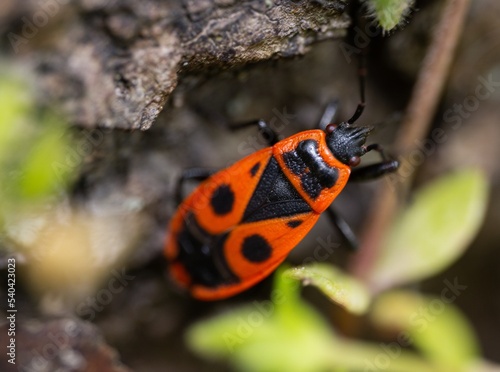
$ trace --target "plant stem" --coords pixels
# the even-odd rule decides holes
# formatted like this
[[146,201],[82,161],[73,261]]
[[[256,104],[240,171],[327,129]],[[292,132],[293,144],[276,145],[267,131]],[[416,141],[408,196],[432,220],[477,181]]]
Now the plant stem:
[[446,81],[456,46],[460,36],[469,5],[469,0],[446,0],[440,21],[435,30],[433,39],[425,57],[400,129],[397,135],[395,149],[401,163],[400,169],[394,176],[393,180],[397,181],[397,193],[395,189],[395,183],[386,183],[377,191],[374,204],[367,218],[369,222],[362,235],[360,253],[351,261],[350,270],[354,275],[366,281],[375,262],[381,251],[384,236],[392,223],[399,207],[398,199],[403,201],[413,180],[417,166],[411,163],[409,156],[417,147],[418,141],[422,139],[427,135]]

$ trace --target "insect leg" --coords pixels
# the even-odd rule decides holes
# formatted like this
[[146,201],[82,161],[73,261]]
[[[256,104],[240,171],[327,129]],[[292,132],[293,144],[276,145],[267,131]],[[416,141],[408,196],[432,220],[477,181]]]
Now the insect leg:
[[251,126],[257,126],[259,132],[270,147],[279,141],[279,137],[277,133],[267,124],[267,122],[261,119],[257,119],[253,120],[247,122],[239,123],[235,125],[230,125],[229,128],[231,130],[237,130]]
[[337,227],[338,230],[341,234],[348,245],[350,250],[355,251],[358,247],[358,241],[356,236],[347,222],[330,206],[326,211],[333,224]]
[[353,169],[350,176],[349,181],[365,181],[375,179],[380,177],[386,174],[395,172],[399,167],[400,163],[385,153],[381,146],[377,144],[372,144],[366,147],[366,153],[373,150],[378,152],[382,158],[381,162],[365,166],[359,168]]
[[190,168],[184,170],[178,179],[175,191],[175,198],[177,205],[180,205],[183,199],[182,191],[184,183],[189,180],[202,181],[206,179],[216,172],[217,170],[213,169],[201,168]]

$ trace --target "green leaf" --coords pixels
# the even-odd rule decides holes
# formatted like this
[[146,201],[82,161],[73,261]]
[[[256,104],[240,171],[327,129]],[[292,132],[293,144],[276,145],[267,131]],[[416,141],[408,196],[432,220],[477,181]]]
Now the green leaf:
[[390,31],[400,24],[409,13],[414,2],[414,0],[368,0],[366,3],[371,14],[377,21],[384,31]]
[[[0,75],[0,164],[11,149],[10,145],[19,138],[22,131],[26,129],[24,125],[28,119],[31,113],[30,105],[32,105],[32,99],[25,83],[19,78],[14,75],[4,73]],[[17,151],[19,148],[15,148]]]
[[369,370],[382,370],[392,372],[414,372],[439,371],[433,365],[412,352],[404,350],[400,347],[387,349],[379,344],[352,341],[337,337],[329,324],[312,308],[301,299],[299,282],[289,276],[290,271],[281,269],[275,274],[275,285],[269,301],[255,301],[251,304],[200,322],[190,327],[186,335],[188,346],[199,355],[208,359],[225,359],[238,371],[260,371],[271,372],[275,371],[300,372]]
[[0,74],[0,200],[3,207],[7,204],[15,208],[22,203],[28,204],[34,201],[49,197],[65,186],[75,167],[67,166],[69,150],[72,152],[71,162],[78,164],[81,157],[77,152],[76,145],[69,136],[64,135],[67,127],[59,118],[45,111],[34,111],[34,101],[26,81],[11,66],[1,66],[6,68]]
[[365,313],[370,303],[370,295],[368,290],[361,282],[345,273],[341,270],[331,265],[323,263],[319,263],[310,265],[288,269],[284,274],[301,281],[306,285],[311,285],[316,287],[326,295],[330,299],[350,312],[359,315]]
[[376,261],[367,281],[374,290],[381,290],[393,286],[423,279],[441,271],[454,262],[464,251],[478,231],[482,223],[487,208],[488,184],[486,178],[482,173],[476,170],[464,170],[445,176],[433,182],[415,194],[413,203],[400,215],[395,225],[389,233],[383,246],[383,250]]
[[276,284],[270,299],[265,301],[255,301],[250,305],[223,314],[196,324],[189,329],[186,335],[187,344],[193,351],[206,358],[226,358],[240,370],[255,371],[283,371],[311,372],[324,369],[330,362],[334,337],[331,328],[316,311],[300,299],[298,282],[289,278],[280,271],[276,273]]
[[[23,200],[37,199],[49,196],[66,185],[67,178],[71,175],[69,173],[59,174],[55,171],[57,164],[64,164],[69,151],[73,145],[65,135],[65,127],[57,118],[51,115],[48,115],[42,124],[43,130],[37,138],[32,140],[32,145],[26,154],[21,166],[22,176],[19,180],[18,190],[19,192],[19,197]],[[74,150],[75,154],[79,161],[79,156]]]
[[457,308],[450,304],[455,298],[451,292],[451,296],[431,297],[421,295],[407,291],[392,291],[379,296],[374,304],[371,316],[374,322],[380,326],[400,330],[399,336],[402,337],[406,334],[405,338],[407,343],[416,347],[431,361],[438,365],[445,366],[450,370],[458,370],[471,364],[479,358],[479,348],[473,330],[463,315]]

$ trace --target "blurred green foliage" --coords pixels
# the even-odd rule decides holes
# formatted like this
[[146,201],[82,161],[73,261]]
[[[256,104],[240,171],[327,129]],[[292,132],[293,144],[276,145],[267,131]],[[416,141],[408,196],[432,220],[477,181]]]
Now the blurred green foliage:
[[[48,110],[37,107],[28,81],[20,72],[10,65],[3,63],[1,67],[0,82],[0,238],[10,242],[9,249],[21,248],[32,237],[43,216],[42,211],[47,212],[55,207],[72,178],[78,171],[78,166],[81,162],[81,157],[75,149],[75,139],[68,133],[67,124],[59,117]],[[6,249],[2,243],[0,249]]]
[[0,201],[3,208],[19,208],[25,205],[36,202],[42,202],[65,188],[72,172],[56,172],[57,168],[66,163],[68,154],[74,146],[71,138],[66,132],[67,127],[63,121],[54,114],[36,108],[28,83],[15,73],[4,72],[0,77]]
[[394,290],[383,294],[376,299],[371,314],[372,321],[381,327],[402,329],[406,331],[410,340],[428,359],[441,366],[450,370],[462,370],[464,366],[472,365],[479,356],[479,348],[474,333],[463,314],[456,307],[446,304],[453,301],[453,297],[436,297],[426,296],[408,291]]
[[[267,302],[255,302],[251,305],[237,309],[209,321],[194,326],[187,334],[188,341],[192,348],[202,355],[209,357],[228,357],[239,370],[280,371],[304,371],[309,369],[319,370],[327,365],[331,352],[330,346],[335,341],[326,321],[310,306],[300,299],[298,282],[288,279],[282,275],[283,270],[279,270],[276,276],[277,280],[273,299]],[[300,352],[290,353],[290,350],[295,350],[300,343]]]
[[483,221],[487,206],[488,184],[483,174],[473,169],[465,169],[458,172],[449,174],[429,184],[414,195],[411,203],[400,215],[396,220],[395,225],[388,235],[382,251],[378,257],[369,278],[370,286],[378,290],[427,278],[443,270],[454,262],[464,251],[475,236]]

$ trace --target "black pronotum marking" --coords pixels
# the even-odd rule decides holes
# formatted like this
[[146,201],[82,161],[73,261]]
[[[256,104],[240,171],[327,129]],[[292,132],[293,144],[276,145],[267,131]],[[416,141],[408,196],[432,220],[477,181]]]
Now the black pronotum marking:
[[255,165],[254,164],[250,170],[250,173],[252,177],[254,177],[259,169],[261,164],[259,163],[261,162],[257,162]]
[[302,189],[314,200],[318,197],[323,189],[330,188],[334,185],[338,178],[338,173],[337,169],[328,165],[320,155],[318,149],[318,142],[313,140],[304,140],[299,143],[296,150],[284,153],[283,157],[285,164],[292,172],[300,177]]
[[310,212],[311,208],[307,203],[300,195],[291,183],[286,177],[275,158],[272,156],[264,170],[253,194],[247,205],[241,222],[252,222],[281,217],[290,216],[301,213]]
[[234,193],[230,186],[226,184],[222,184],[216,189],[215,189],[211,197],[210,203],[214,212],[218,215],[224,215],[230,213],[233,208],[235,197]]
[[230,284],[239,282],[240,280],[229,268],[223,254],[223,248],[228,234],[214,236],[205,231],[198,223],[194,215],[190,213],[186,217],[182,228],[177,237],[179,249],[177,260],[183,264],[191,279],[193,284],[203,285],[209,287],[216,287],[222,284]]
[[245,238],[242,245],[241,251],[243,256],[249,261],[255,263],[260,263],[265,261],[271,257],[272,252],[272,248],[266,240],[261,235],[255,234]]

